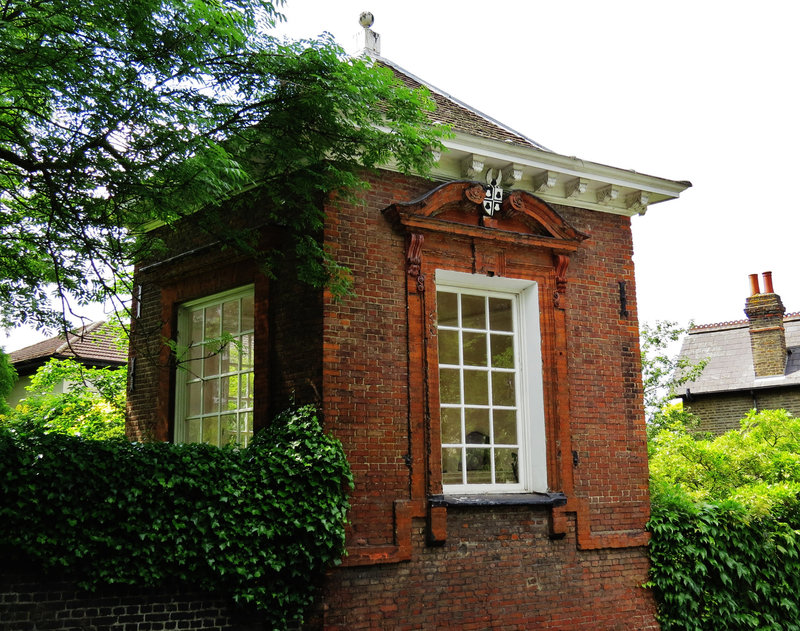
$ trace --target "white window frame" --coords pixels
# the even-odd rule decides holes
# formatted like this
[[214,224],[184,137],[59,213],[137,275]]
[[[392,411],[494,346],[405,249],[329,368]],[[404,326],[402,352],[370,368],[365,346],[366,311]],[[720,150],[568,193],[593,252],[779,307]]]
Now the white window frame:
[[465,293],[511,298],[514,306],[513,323],[515,338],[515,354],[518,449],[518,483],[500,484],[443,484],[443,492],[448,495],[465,494],[498,493],[546,492],[548,488],[547,479],[547,458],[543,394],[541,339],[539,311],[538,283],[529,280],[494,277],[436,269],[436,291],[453,290]]
[[[254,286],[253,284],[222,292],[183,303],[179,306],[178,319],[177,347],[179,355],[187,350],[191,344],[202,343],[207,340],[191,340],[191,314],[195,311],[233,300],[250,296],[254,297]],[[185,431],[187,412],[187,386],[191,368],[179,366],[176,371],[175,388],[174,431],[174,439],[176,443],[188,442]],[[249,411],[252,421],[253,407],[248,408],[238,408],[232,411],[238,414]],[[238,335],[249,334],[254,334],[254,330],[247,329],[243,331],[239,330]],[[238,370],[234,374],[243,375],[255,372]],[[218,416],[224,415],[220,410]],[[248,441],[239,444],[244,446]]]

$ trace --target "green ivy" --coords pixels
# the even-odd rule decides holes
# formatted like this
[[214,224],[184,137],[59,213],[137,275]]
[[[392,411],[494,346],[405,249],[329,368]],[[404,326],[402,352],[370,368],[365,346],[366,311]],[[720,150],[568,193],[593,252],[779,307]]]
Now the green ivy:
[[313,599],[316,579],[343,555],[347,493],[353,482],[340,442],[324,434],[313,408],[305,407],[280,414],[268,428],[258,433],[248,448],[219,448],[203,444],[129,443],[122,440],[99,441],[53,433],[21,436],[0,428],[0,558],[35,564],[42,569],[64,571],[90,589],[106,584],[154,586],[177,582],[232,597],[236,602],[256,606],[275,629],[299,622]]

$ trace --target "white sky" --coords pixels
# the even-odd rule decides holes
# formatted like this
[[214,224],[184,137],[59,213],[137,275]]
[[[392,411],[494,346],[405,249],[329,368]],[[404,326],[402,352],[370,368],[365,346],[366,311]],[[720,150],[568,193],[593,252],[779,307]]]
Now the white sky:
[[[799,223],[794,187],[800,143],[800,36],[800,3],[778,0],[757,3],[736,1],[550,0],[289,0],[284,12],[289,20],[279,29],[291,37],[310,37],[329,30],[348,51],[355,51],[359,12],[369,9],[375,16],[374,30],[381,35],[381,54],[407,70],[558,153],[676,180],[689,180],[694,185],[678,199],[651,206],[646,215],[632,219],[640,321],[663,319],[708,323],[739,319],[749,290],[748,274],[772,270],[775,287],[788,311],[800,311],[800,289],[794,262]],[[0,341],[10,351],[40,339],[15,332]]]

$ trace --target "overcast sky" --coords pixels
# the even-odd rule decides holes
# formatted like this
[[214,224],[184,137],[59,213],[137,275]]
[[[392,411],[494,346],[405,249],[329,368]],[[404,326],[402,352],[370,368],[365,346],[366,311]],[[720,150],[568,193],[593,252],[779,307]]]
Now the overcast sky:
[[748,274],[772,270],[775,287],[788,311],[800,311],[800,285],[797,274],[798,219],[796,186],[800,135],[800,36],[800,2],[683,1],[657,2],[636,1],[438,0],[288,0],[286,31],[293,36],[311,36],[327,30],[349,51],[354,45],[360,11],[369,10],[376,16],[373,29],[381,35],[382,56],[558,153],[693,184],[679,199],[651,206],[645,216],[632,219],[640,319],[706,323],[740,319],[749,288]]
[[[694,185],[678,199],[651,206],[645,216],[632,219],[640,321],[662,319],[708,323],[740,319],[749,288],[748,274],[770,270],[787,311],[800,311],[800,286],[796,272],[798,234],[796,173],[800,143],[799,36],[800,3],[785,1],[750,2],[673,0],[669,2],[594,0],[543,2],[536,0],[289,0],[284,10],[289,21],[279,29],[291,37],[311,37],[328,30],[347,51],[355,52],[359,12],[369,9],[375,16],[374,30],[381,35],[382,55],[414,74],[560,154],[676,180],[689,180]],[[14,334],[3,343],[8,351],[32,342]]]

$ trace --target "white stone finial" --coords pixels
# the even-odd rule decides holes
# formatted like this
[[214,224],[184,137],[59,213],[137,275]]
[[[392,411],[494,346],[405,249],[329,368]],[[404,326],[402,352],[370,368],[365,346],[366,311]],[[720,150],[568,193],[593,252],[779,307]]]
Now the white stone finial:
[[363,11],[359,17],[359,24],[364,28],[364,44],[363,48],[365,53],[370,56],[380,57],[380,35],[370,29],[374,22],[374,15],[368,11]]
[[359,21],[360,25],[364,28],[369,28],[373,25],[374,21],[374,15],[368,11],[363,11],[359,17]]

